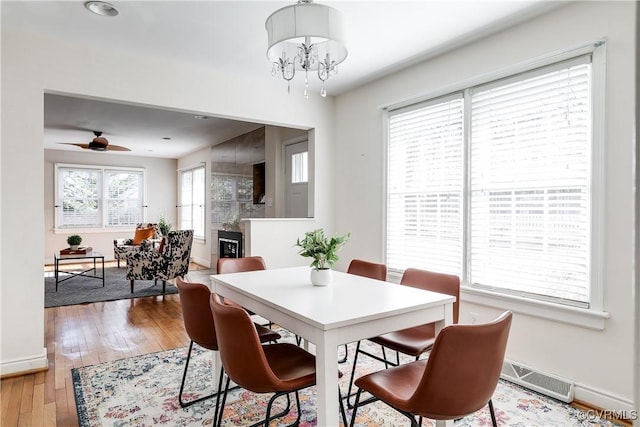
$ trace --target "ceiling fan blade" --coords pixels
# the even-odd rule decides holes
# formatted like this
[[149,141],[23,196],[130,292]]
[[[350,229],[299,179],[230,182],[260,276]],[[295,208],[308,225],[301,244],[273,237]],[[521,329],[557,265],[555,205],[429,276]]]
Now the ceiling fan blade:
[[114,145],[109,144],[106,148],[107,151],[131,151],[130,149],[122,146]]
[[77,143],[59,143],[61,144],[68,145],[72,145],[80,147],[84,149],[88,149],[89,148],[89,144]]

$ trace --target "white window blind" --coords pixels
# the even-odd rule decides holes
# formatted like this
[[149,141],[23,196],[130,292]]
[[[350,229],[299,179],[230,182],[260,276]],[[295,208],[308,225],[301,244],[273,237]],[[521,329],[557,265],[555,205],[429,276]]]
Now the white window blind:
[[532,294],[584,304],[589,302],[590,170],[590,152],[591,148],[590,65],[584,57],[578,63],[566,64],[472,90],[471,175],[471,277],[473,285],[521,294]]
[[463,245],[463,231],[462,227],[463,207],[463,101],[460,95],[452,99],[444,100],[396,112],[390,116],[389,123],[387,230],[387,265],[390,270],[401,271],[409,267],[419,267],[460,275]]
[[120,226],[140,223],[143,216],[143,173],[140,171],[131,171],[105,170],[106,184],[106,199],[107,221],[107,226]]
[[194,229],[194,237],[205,239],[205,167],[201,166],[181,172],[181,213],[180,217],[181,221],[181,229]]
[[56,228],[93,228],[130,226],[143,222],[144,210],[144,171],[140,169],[113,169],[96,166],[72,165],[56,164],[55,170],[56,192]]
[[390,111],[388,122],[387,218],[386,257],[389,269],[402,271],[410,266],[459,275],[465,284],[485,290],[586,308],[591,305],[593,257],[591,247],[594,230],[592,214],[593,194],[593,91],[591,54],[575,58],[467,89],[458,94]]
[[58,178],[57,182],[58,186],[57,221],[57,226],[65,228],[98,227],[102,227],[102,200],[101,202],[102,175],[100,170],[87,169],[81,168],[62,167],[58,169]]

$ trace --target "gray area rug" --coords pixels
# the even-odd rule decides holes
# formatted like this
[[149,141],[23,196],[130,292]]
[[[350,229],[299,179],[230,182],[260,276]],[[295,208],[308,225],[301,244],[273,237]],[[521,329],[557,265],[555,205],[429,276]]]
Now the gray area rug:
[[[46,274],[52,276],[44,278],[45,294],[45,308],[89,303],[151,296],[162,295],[162,282],[158,281],[156,286],[153,281],[135,280],[134,293],[130,292],[130,282],[126,278],[126,268],[111,267],[113,268],[105,268],[105,284],[103,288],[101,279],[82,277],[74,277],[58,284],[58,291],[55,290],[55,279],[53,272]],[[169,280],[166,285],[166,294],[177,294],[177,289]],[[70,276],[62,271],[59,278],[64,279]]]

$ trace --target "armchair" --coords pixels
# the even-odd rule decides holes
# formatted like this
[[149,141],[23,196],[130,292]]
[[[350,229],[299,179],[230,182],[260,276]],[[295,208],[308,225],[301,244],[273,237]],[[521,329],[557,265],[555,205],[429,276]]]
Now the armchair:
[[144,245],[126,254],[127,266],[127,278],[131,284],[131,292],[133,293],[135,280],[163,280],[163,294],[166,289],[166,281],[172,279],[179,277],[184,277],[188,272],[190,255],[193,239],[193,230],[181,230],[169,232],[161,252]]
[[144,241],[148,239],[158,239],[162,237],[157,223],[137,223],[135,233],[133,238],[123,238],[114,240],[114,257],[117,261],[117,267],[120,268],[120,260],[125,260],[128,253],[133,251],[137,247]]

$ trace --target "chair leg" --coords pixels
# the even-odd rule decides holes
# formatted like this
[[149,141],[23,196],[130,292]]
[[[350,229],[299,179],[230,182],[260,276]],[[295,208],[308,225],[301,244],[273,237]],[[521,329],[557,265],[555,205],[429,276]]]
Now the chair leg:
[[162,283],[162,293],[165,294],[166,292],[166,280],[163,280]]
[[[356,394],[355,402],[354,403],[353,407],[351,420],[350,425],[350,427],[353,427],[355,423],[356,415],[359,404],[359,401],[362,389],[359,388]],[[357,354],[356,352],[356,356],[357,358]],[[348,396],[347,399],[349,398]]]
[[132,278],[130,281],[131,293],[135,292],[134,291],[134,281]]
[[355,371],[356,369],[358,356],[361,342],[359,340],[357,343],[355,352],[354,357],[352,370],[347,394],[347,405],[349,408],[353,408],[353,407],[350,402],[351,394],[354,381]]
[[338,363],[345,363],[348,359],[348,349],[347,344],[344,344],[344,357],[338,360]]
[[117,261],[117,268],[120,268],[120,259],[118,256]]
[[[183,392],[187,374],[190,359],[192,352],[194,342],[190,341],[187,357],[185,362],[185,366],[182,379],[178,399],[179,397],[179,403],[182,408],[188,407],[194,404],[213,397],[220,394],[218,392],[204,396],[188,402],[183,402]],[[222,369],[221,374],[222,376],[223,371]],[[214,419],[215,422],[215,416]]]
[[348,426],[345,408],[344,406],[343,399],[340,388],[338,385],[339,406],[343,422],[343,425],[346,427]]
[[[227,378],[223,395],[221,403],[219,400],[219,394],[216,400],[216,411],[218,416],[217,423],[214,419],[214,426],[219,426],[222,424],[222,420],[224,409],[225,404],[230,382],[230,379],[227,375]],[[222,384],[223,377],[221,373],[218,392],[220,392],[220,387]],[[217,413],[218,409],[220,413]],[[220,403],[220,405],[217,404]]]
[[492,422],[493,427],[497,427],[497,423],[495,415],[495,413],[493,405],[491,398],[488,403],[489,408]]

